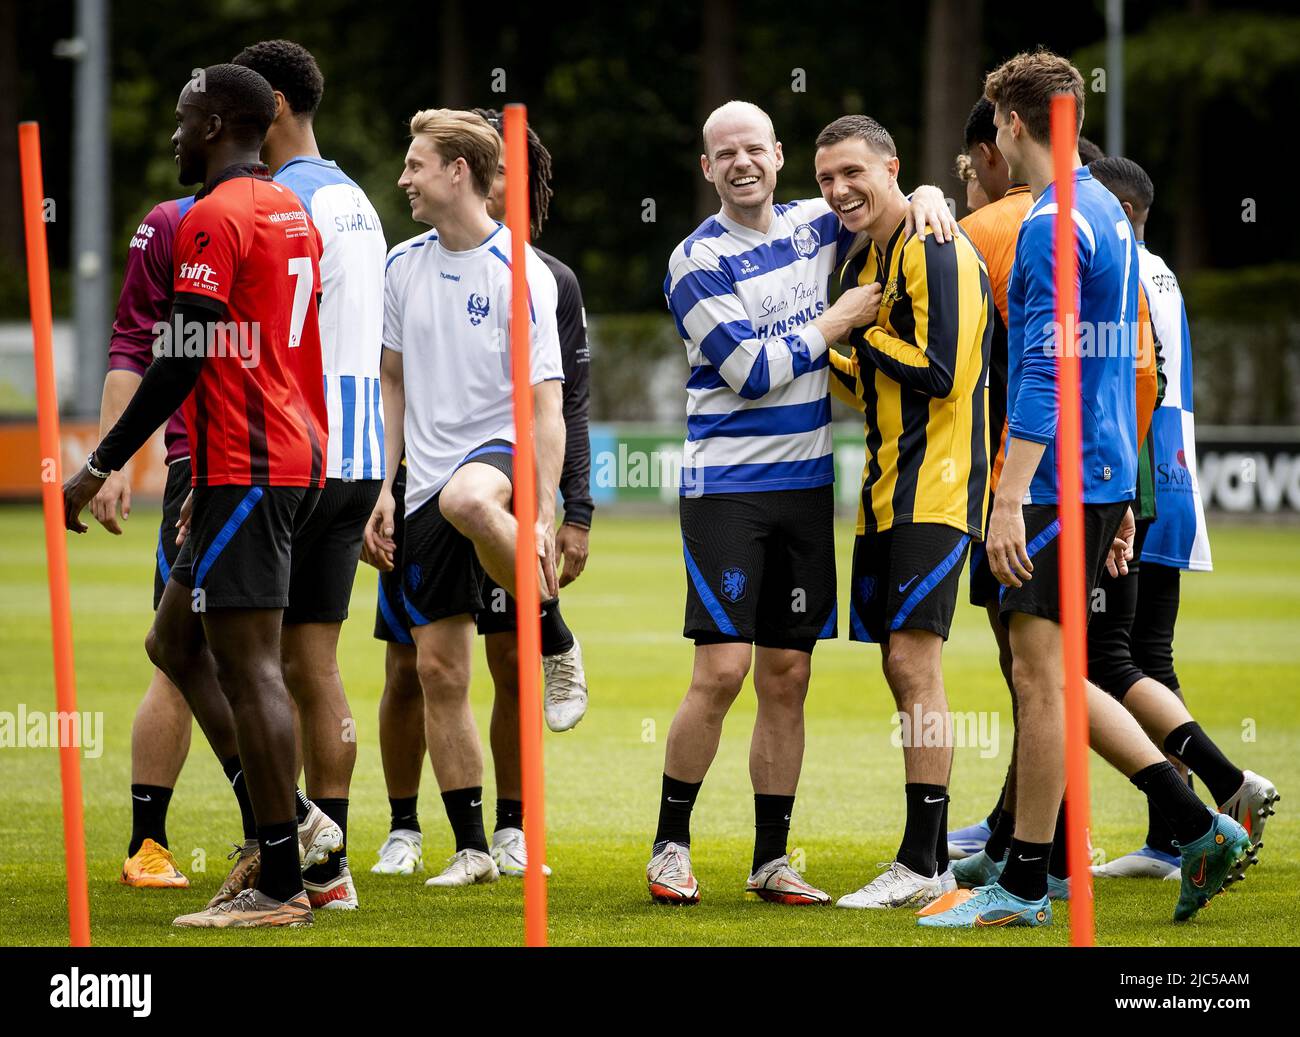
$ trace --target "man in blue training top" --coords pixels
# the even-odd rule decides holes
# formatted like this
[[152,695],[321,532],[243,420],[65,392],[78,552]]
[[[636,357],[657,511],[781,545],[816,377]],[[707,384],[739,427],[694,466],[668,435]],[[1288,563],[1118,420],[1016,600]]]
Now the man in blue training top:
[[[1014,180],[1028,183],[1035,201],[1020,228],[1008,291],[1008,442],[986,538],[990,569],[1001,585],[1000,614],[1009,631],[1018,725],[1016,827],[1001,876],[952,909],[920,918],[920,924],[939,927],[1034,926],[1052,922],[1047,870],[1064,789],[1064,682],[1060,612],[1058,485],[1055,441],[1058,419],[1056,364],[1064,339],[1055,321],[1054,218],[1056,210],[1049,112],[1054,94],[1073,94],[1077,111],[1076,135],[1083,121],[1083,77],[1067,60],[1042,49],[1012,58],[987,76],[984,93],[994,105],[998,144]],[[1138,259],[1131,225],[1116,199],[1079,164],[1076,146],[1073,220],[1077,255],[1078,349],[1083,406],[1082,453],[1085,586],[1089,597],[1104,568],[1125,572],[1135,525],[1129,505],[1136,493],[1137,443],[1135,384]],[[1249,838],[1238,823],[1205,807],[1127,712],[1093,687],[1088,692],[1092,746],[1127,775],[1165,815],[1182,850],[1182,889],[1174,919],[1188,919],[1220,889],[1234,863],[1248,853]]]

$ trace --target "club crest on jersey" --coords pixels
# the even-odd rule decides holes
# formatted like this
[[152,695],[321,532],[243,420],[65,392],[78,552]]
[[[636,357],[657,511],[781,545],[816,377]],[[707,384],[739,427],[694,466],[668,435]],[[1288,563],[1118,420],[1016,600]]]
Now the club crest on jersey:
[[804,223],[796,228],[791,237],[792,244],[797,254],[804,258],[809,258],[817,253],[820,243],[820,237],[817,231],[810,224]]
[[743,598],[747,585],[747,577],[744,571],[738,568],[729,568],[722,575],[720,587],[721,594],[734,604]]
[[477,326],[489,315],[490,309],[489,298],[485,295],[471,293],[468,298],[467,310],[472,325]]

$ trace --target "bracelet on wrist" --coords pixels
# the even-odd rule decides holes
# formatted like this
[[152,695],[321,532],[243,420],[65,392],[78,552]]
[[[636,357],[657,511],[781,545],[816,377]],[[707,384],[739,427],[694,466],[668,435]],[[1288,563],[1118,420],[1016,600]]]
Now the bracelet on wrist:
[[86,464],[87,469],[91,475],[100,480],[106,480],[112,474],[110,470],[105,470],[98,467],[96,463],[95,452],[93,449],[88,456]]

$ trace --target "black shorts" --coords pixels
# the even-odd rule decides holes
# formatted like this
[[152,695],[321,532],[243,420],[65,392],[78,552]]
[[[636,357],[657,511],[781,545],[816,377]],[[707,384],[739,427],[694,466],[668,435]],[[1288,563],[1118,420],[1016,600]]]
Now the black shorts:
[[716,494],[679,498],[687,583],[684,635],[698,643],[751,642],[763,647],[811,649],[816,640],[836,637],[836,580],[833,520],[833,486],[808,489]]
[[[1030,504],[1022,506],[1026,535],[1026,552],[1034,564],[1033,576],[1019,588],[1001,587],[999,609],[1002,622],[1008,625],[1011,612],[1032,615],[1060,622],[1059,534],[1060,528],[1057,505],[1053,504]],[[1128,502],[1083,506],[1084,519],[1085,607],[1091,602],[1105,565],[1106,558],[1128,507]]]
[[382,487],[381,480],[349,481],[328,478],[316,506],[293,543],[289,604],[282,619],[285,624],[340,622],[347,618],[365,525],[371,514]]
[[403,644],[414,644],[410,633],[411,623],[402,598],[400,565],[395,563],[401,558],[405,529],[405,499],[406,467],[401,464],[394,478],[392,489],[395,502],[393,538],[397,545],[394,570],[379,573],[374,635],[377,640]]
[[156,552],[153,606],[156,611],[171,570],[181,549],[176,543],[177,524],[181,507],[190,491],[192,482],[192,470],[189,458],[183,458],[169,464],[162,505],[162,515]]
[[500,633],[515,633],[517,628],[517,617],[515,599],[485,573],[481,592],[483,607],[476,617],[477,634],[485,636]]
[[972,538],[970,533],[937,523],[907,523],[857,535],[854,547],[850,599],[850,636],[854,641],[886,644],[892,631],[910,629],[927,630],[947,639],[955,611],[962,563]]
[[215,608],[286,608],[289,603],[293,542],[307,522],[322,492],[319,488],[220,485],[195,487],[191,530],[171,570],[170,579],[193,591],[195,612]]
[[1137,608],[1131,634],[1133,660],[1145,675],[1159,681],[1176,693],[1181,689],[1174,665],[1173,642],[1180,601],[1180,569],[1145,560],[1140,567]]
[[[975,542],[971,547],[969,558],[969,586],[968,591],[970,604],[983,608],[998,601],[1001,585],[993,575],[989,566],[987,553],[984,542]],[[986,517],[985,528],[987,530],[992,508],[992,499],[990,494],[989,513]]]
[[[406,471],[403,465],[394,478],[395,517],[393,538],[397,546],[394,571],[380,574],[374,637],[382,641],[412,645],[411,628],[455,615],[480,612],[484,606],[483,583],[486,578],[472,543],[446,521],[438,507],[437,494],[409,517],[404,516]],[[472,451],[462,463],[486,463],[513,479],[513,444],[496,439]]]
[[1128,564],[1128,573],[1113,578],[1104,568],[1089,603],[1089,616],[1087,633],[1088,675],[1092,682],[1121,702],[1128,690],[1146,675],[1134,660],[1132,634],[1138,606],[1141,547],[1152,520],[1137,521],[1134,543],[1134,557]]

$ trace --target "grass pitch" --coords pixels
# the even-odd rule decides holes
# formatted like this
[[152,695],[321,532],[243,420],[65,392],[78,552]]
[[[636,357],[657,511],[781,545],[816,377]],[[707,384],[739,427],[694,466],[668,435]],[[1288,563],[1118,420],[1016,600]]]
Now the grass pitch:
[[[742,891],[750,860],[753,821],[746,760],[754,710],[752,691],[737,700],[695,812],[692,850],[704,897],[698,908],[673,910],[650,904],[643,871],[654,827],[665,736],[689,675],[691,648],[680,636],[684,583],[676,518],[598,516],[587,573],[565,593],[565,614],[583,643],[592,701],[588,716],[574,732],[546,736],[551,940],[554,945],[813,945],[1066,944],[1069,908],[1058,908],[1054,927],[968,934],[919,930],[910,914],[783,908],[747,900]],[[358,730],[359,752],[351,799],[349,851],[362,908],[357,912],[320,912],[310,931],[186,932],[168,925],[175,915],[200,908],[227,871],[224,854],[239,834],[238,813],[220,769],[198,730],[169,812],[169,842],[193,884],[189,892],[130,890],[116,882],[130,832],[130,728],[151,669],[141,646],[148,625],[157,510],[138,508],[119,539],[98,528],[69,540],[80,709],[103,713],[103,754],[83,761],[93,937],[97,944],[508,945],[522,941],[521,883],[441,891],[425,889],[421,878],[381,878],[368,872],[389,821],[376,735],[384,647],[371,638],[376,576],[362,565],[339,655]],[[1185,576],[1177,645],[1178,671],[1194,714],[1232,759],[1275,780],[1284,797],[1257,867],[1239,892],[1219,897],[1189,925],[1171,922],[1176,884],[1134,880],[1098,882],[1098,942],[1113,945],[1271,945],[1300,943],[1297,900],[1300,786],[1300,528],[1219,524],[1211,530],[1217,572]],[[896,849],[904,818],[902,752],[891,745],[891,704],[874,648],[850,643],[841,622],[841,639],[818,647],[808,708],[806,757],[790,841],[810,880],[837,896],[861,886]],[[0,749],[0,941],[16,945],[63,944],[67,934],[57,754],[50,749]],[[0,508],[0,712],[51,710],[54,701],[42,526],[38,507]],[[944,658],[952,710],[986,712],[997,724],[997,758],[985,758],[993,740],[955,752],[951,818],[954,828],[982,816],[998,793],[1011,743],[1010,712],[983,613],[963,604]],[[1145,831],[1145,803],[1128,783],[1093,756],[1093,843],[1112,857],[1137,847]],[[438,868],[454,847],[428,766],[420,798],[427,868]],[[472,695],[485,742],[491,689],[479,652]],[[843,599],[852,527],[838,530]],[[484,799],[489,825],[493,792],[489,765]]]

